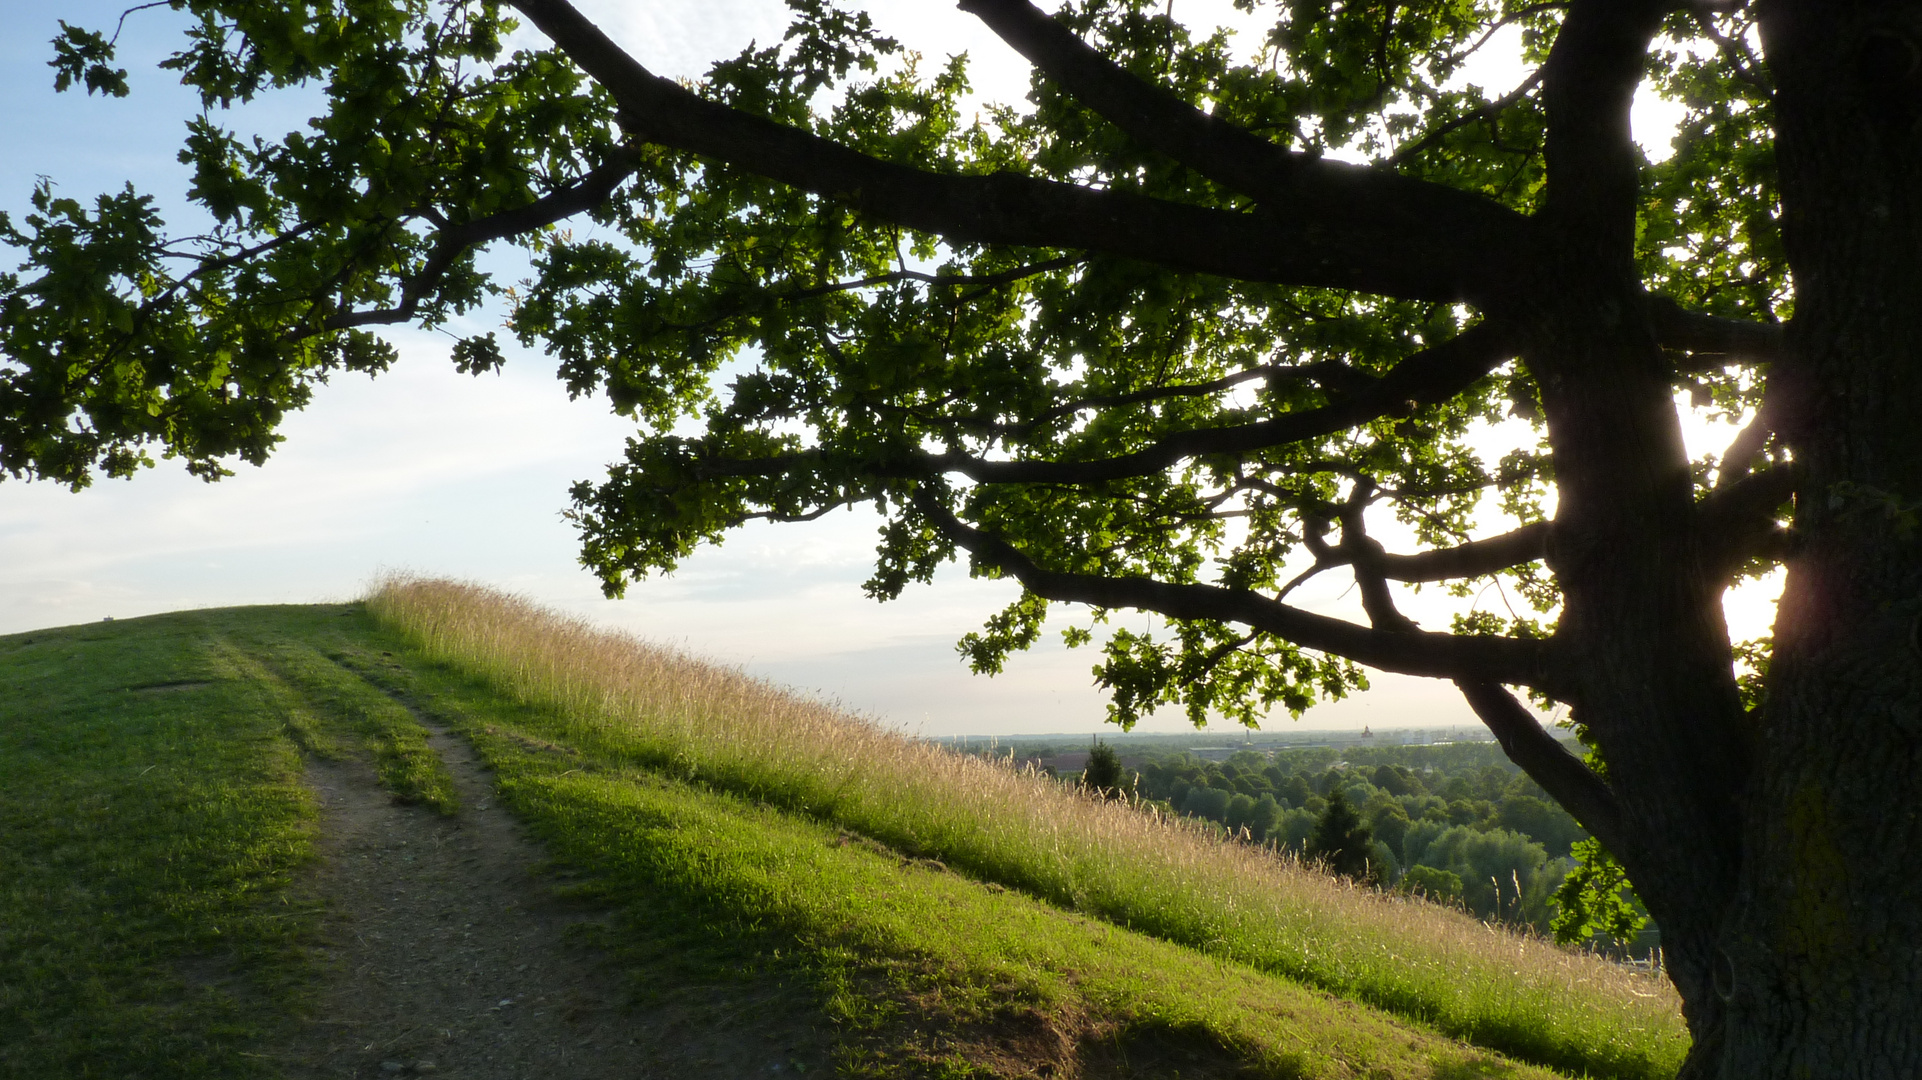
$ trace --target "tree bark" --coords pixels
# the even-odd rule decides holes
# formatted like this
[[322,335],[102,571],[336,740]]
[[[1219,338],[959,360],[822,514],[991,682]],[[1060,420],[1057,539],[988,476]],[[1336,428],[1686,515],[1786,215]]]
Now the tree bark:
[[1765,45],[1778,88],[1778,160],[1797,305],[1783,377],[1794,392],[1784,434],[1809,473],[1794,518],[1801,541],[1780,607],[1754,783],[1748,792],[1742,873],[1718,949],[1716,991],[1727,1013],[1718,1066],[1720,1077],[1913,1077],[1922,1074],[1922,922],[1914,859],[1922,845],[1922,643],[1922,441],[1915,435],[1922,374],[1922,4],[1794,1],[1766,8]]

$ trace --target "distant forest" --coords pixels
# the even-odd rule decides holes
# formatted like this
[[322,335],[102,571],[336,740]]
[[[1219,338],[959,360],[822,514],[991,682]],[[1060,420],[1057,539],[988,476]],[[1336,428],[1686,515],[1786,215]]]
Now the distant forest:
[[[1491,742],[1238,749],[1224,761],[1208,760],[1180,746],[1140,746],[1126,740],[1101,744],[1116,754],[1097,753],[1086,771],[1063,772],[1060,781],[1108,788],[1150,810],[1207,821],[1229,836],[1307,858],[1323,859],[1382,888],[1418,892],[1437,902],[1460,905],[1478,917],[1547,932],[1557,909],[1555,894],[1576,865],[1575,846],[1589,835]],[[1644,958],[1660,939],[1651,921],[1628,942],[1599,936],[1592,945]],[[1329,820],[1337,794],[1360,828]],[[1052,757],[1056,746],[1022,746],[1029,761]],[[990,749],[969,746],[968,750],[1006,758],[1014,744],[1003,742]],[[1347,866],[1330,850],[1347,836]],[[1104,757],[1120,767],[1116,777],[1100,776]],[[1647,914],[1630,895],[1628,899],[1643,919]]]

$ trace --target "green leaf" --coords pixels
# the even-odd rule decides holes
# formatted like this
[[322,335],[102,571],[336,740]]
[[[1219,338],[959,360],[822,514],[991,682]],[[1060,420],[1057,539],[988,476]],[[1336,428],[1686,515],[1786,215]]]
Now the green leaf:
[[129,93],[126,70],[110,66],[115,52],[113,43],[98,32],[81,29],[60,20],[61,33],[52,40],[55,56],[48,64],[56,70],[55,90],[62,93],[77,83],[84,85],[89,95],[99,93],[105,96],[126,97]]

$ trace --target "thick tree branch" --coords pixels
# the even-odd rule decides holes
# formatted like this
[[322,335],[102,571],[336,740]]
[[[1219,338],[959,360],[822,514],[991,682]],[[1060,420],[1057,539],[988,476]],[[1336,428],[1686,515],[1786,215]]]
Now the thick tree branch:
[[1663,347],[1690,353],[1689,362],[1683,365],[1685,370],[1708,370],[1733,362],[1767,362],[1779,358],[1783,348],[1783,329],[1780,325],[1723,318],[1686,311],[1670,297],[1651,295],[1648,299],[1649,311],[1658,340]]
[[924,487],[915,495],[915,508],[951,542],[970,553],[978,564],[1013,577],[1034,594],[1054,601],[1086,604],[1102,608],[1135,608],[1177,619],[1203,619],[1239,623],[1304,647],[1339,656],[1385,671],[1422,676],[1541,686],[1551,679],[1548,644],[1506,638],[1379,630],[1297,609],[1248,590],[1046,570],[1008,542],[966,524]]
[[929,459],[936,469],[957,472],[979,482],[1085,484],[1156,473],[1193,457],[1214,454],[1240,454],[1339,432],[1384,416],[1405,414],[1423,406],[1448,400],[1512,356],[1510,335],[1496,323],[1484,321],[1452,339],[1412,355],[1364,391],[1330,405],[1251,424],[1175,432],[1141,451],[1110,458],[1079,462],[1031,461],[988,461],[962,454],[937,455]]
[[1785,366],[1772,369],[1764,386],[1761,400],[1753,417],[1727,446],[1720,458],[1716,483],[1716,490],[1729,488],[1749,478],[1756,458],[1764,449],[1771,436],[1786,435],[1795,424],[1794,405],[1797,396],[1791,388],[1797,380]]
[[1803,468],[1791,463],[1756,471],[1712,490],[1698,506],[1700,526],[1704,531],[1715,532],[1739,527],[1744,522],[1772,521],[1776,509],[1793,496],[1804,475]]
[[1639,193],[1639,158],[1630,127],[1630,105],[1642,75],[1649,44],[1671,5],[1669,0],[1576,0],[1564,19],[1543,69],[1543,101],[1548,120],[1545,154],[1547,193],[1543,213],[1558,231],[1557,244],[1575,243],[1605,261],[1605,272],[1632,272],[1634,219]]
[[1718,489],[1732,485],[1751,475],[1751,464],[1754,457],[1761,452],[1775,429],[1766,398],[1753,419],[1739,431],[1720,457],[1716,485]]
[[1753,557],[1781,551],[1784,533],[1775,516],[1781,505],[1795,495],[1804,477],[1804,469],[1798,464],[1788,463],[1750,473],[1725,485],[1718,485],[1697,505],[1697,526],[1704,539],[1703,547],[1717,580],[1726,580],[1744,562]]
[[[1340,553],[1352,567],[1364,610],[1375,629],[1399,632],[1419,632],[1418,624],[1397,609],[1387,580],[1380,570],[1385,553],[1381,544],[1366,533],[1365,513],[1376,489],[1371,481],[1357,483],[1339,513],[1342,530]],[[1318,536],[1319,528],[1311,528],[1308,534]],[[1325,553],[1317,549],[1318,559]]]
[[1491,286],[1486,279],[1468,274],[1458,246],[1437,252],[1396,234],[1403,224],[1393,213],[1376,219],[1357,213],[1336,221],[1314,206],[1265,206],[1255,213],[1231,212],[1033,178],[1022,174],[956,175],[929,172],[873,158],[816,135],[716,103],[645,69],[565,0],[513,0],[513,5],[619,102],[622,125],[636,137],[734,166],[818,195],[842,200],[876,218],[957,241],[1086,250],[1155,262],[1168,267],[1256,281],[1353,289],[1376,294],[1448,302],[1473,300]]
[[1456,684],[1478,716],[1500,742],[1506,755],[1618,858],[1632,865],[1639,861],[1629,844],[1621,807],[1607,784],[1547,731],[1515,697],[1495,681],[1456,680]]
[[1394,259],[1451,268],[1468,295],[1488,295],[1503,277],[1518,235],[1529,226],[1522,216],[1480,196],[1382,170],[1294,153],[1228,121],[1210,115],[1110,61],[1027,0],[962,0],[960,7],[978,17],[1048,77],[1142,145],[1180,161],[1223,186],[1252,197],[1265,206],[1309,215],[1331,234],[1373,247]]
[[[1502,535],[1447,548],[1407,555],[1391,554],[1366,534],[1360,513],[1378,489],[1373,480],[1361,476],[1348,506],[1341,513],[1344,537],[1340,546],[1330,546],[1325,539],[1327,520],[1306,516],[1303,543],[1315,557],[1315,564],[1292,581],[1282,592],[1283,596],[1315,574],[1344,565],[1354,566],[1359,580],[1365,576],[1379,581],[1380,595],[1386,597],[1386,581],[1424,582],[1474,577],[1493,573],[1545,557],[1550,522],[1535,522]],[[1363,581],[1365,608],[1370,583]]]
[[1544,558],[1550,526],[1548,522],[1535,522],[1498,536],[1464,543],[1454,547],[1411,554],[1383,553],[1380,558],[1380,571],[1390,579],[1407,582],[1429,582],[1482,576]]

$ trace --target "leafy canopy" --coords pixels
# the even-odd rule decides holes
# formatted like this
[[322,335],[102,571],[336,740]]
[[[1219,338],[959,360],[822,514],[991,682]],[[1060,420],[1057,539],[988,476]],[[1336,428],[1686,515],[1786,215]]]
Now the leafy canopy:
[[[1163,241],[1172,221],[1264,220],[1245,190],[1129,134],[1043,74],[1020,105],[972,106],[965,60],[907,53],[859,12],[797,0],[787,38],[717,63],[673,112],[626,109],[560,47],[509,48],[513,12],[492,0],[170,0],[194,21],[166,68],[201,93],[181,154],[210,231],[172,237],[149,196],[128,190],[86,203],[38,190],[29,215],[0,225],[23,265],[0,280],[0,469],[78,487],[173,456],[208,479],[271,453],[279,420],[334,371],[381,371],[395,354],[372,330],[401,322],[434,328],[504,299],[513,336],[556,357],[571,393],[601,393],[637,426],[623,461],[572,490],[585,560],[613,594],[753,518],[795,522],[863,503],[886,517],[868,593],[885,600],[965,554],[978,575],[1198,588],[1281,601],[1309,574],[1384,566],[1367,524],[1392,518],[1429,549],[1454,550],[1496,510],[1517,530],[1511,556],[1411,577],[1470,594],[1501,577],[1517,604],[1457,620],[1458,634],[1527,645],[1559,603],[1535,530],[1553,494],[1536,385],[1468,298],[1424,285],[1369,291],[1364,275],[1235,272],[1211,234]],[[1351,176],[1429,180],[1522,215],[1543,199],[1545,114],[1539,72],[1565,4],[1473,1],[1237,3],[1273,27],[1261,41],[1192,31],[1149,0],[1074,0],[1056,18],[1116,65],[1313,163],[1366,160]],[[1646,168],[1637,253],[1648,288],[1707,315],[1775,322],[1788,296],[1768,150],[1769,83],[1750,53],[1746,13],[1672,15],[1647,78],[1687,111],[1672,158]],[[1323,626],[1298,634],[1170,602],[1168,635],[1113,629],[1097,671],[1123,724],[1162,704],[1249,721],[1367,685],[1359,664],[1378,660]],[[861,183],[782,182],[780,168],[698,151],[699,99],[808,133],[887,167],[1075,202],[1046,180],[1144,211],[1084,234],[995,227],[991,212],[942,229],[942,204],[886,213]],[[978,672],[1037,641],[1051,601],[1033,587],[960,646]],[[1676,389],[1731,415],[1754,405],[1760,386],[1753,367],[1710,353],[1677,364]],[[58,86],[126,94],[109,38],[63,24],[52,61]],[[313,121],[279,138],[241,137],[227,111],[260,95],[297,91],[325,98]],[[1481,52],[1507,48],[1535,71],[1510,88],[1465,84],[1460,73]],[[494,244],[519,246],[531,263],[525,282],[495,280],[475,258]],[[489,371],[504,361],[493,333],[453,348],[462,370]],[[1092,604],[1095,621],[1144,592],[1054,589]],[[1529,434],[1491,455],[1486,428],[1514,418]],[[565,5],[527,0],[521,11],[545,19]],[[1398,625],[1362,583],[1376,625]]]

